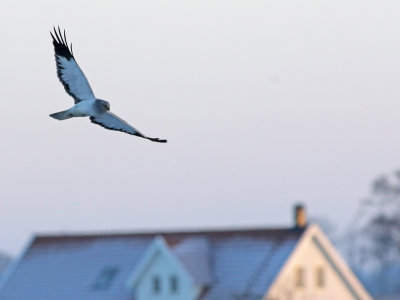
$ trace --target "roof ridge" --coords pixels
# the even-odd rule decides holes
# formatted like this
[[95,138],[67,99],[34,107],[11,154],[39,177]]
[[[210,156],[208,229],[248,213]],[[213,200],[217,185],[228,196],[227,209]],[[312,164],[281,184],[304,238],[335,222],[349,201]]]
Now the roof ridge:
[[298,228],[290,227],[220,227],[220,228],[176,229],[164,230],[148,229],[129,231],[119,231],[111,232],[113,231],[95,232],[97,231],[89,232],[64,232],[42,233],[38,233],[34,234],[35,238],[82,238],[89,237],[87,238],[106,237],[117,237],[140,236],[169,235],[177,235],[218,234],[251,233],[267,233],[282,232],[291,233],[295,235],[304,231]]

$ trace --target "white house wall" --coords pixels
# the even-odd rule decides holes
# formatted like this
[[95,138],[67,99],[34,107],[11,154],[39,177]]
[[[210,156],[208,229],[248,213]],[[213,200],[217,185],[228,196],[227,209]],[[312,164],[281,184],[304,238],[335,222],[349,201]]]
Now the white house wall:
[[[175,261],[160,251],[155,256],[151,264],[141,278],[139,283],[136,288],[135,299],[140,300],[194,300],[197,293],[196,288],[187,274],[178,268]],[[172,293],[170,287],[170,276],[176,276],[178,280],[178,289],[176,293]],[[160,293],[156,294],[153,288],[153,280],[154,276],[158,276],[160,279]]]
[[[326,244],[327,240],[319,230],[318,228],[312,228],[305,233],[305,237],[300,241],[298,246],[293,253],[284,267],[273,285],[264,299],[269,300],[373,300],[361,286],[358,281],[347,267],[343,265],[341,260],[337,261],[336,253],[332,246]],[[295,280],[295,273],[298,268],[304,268],[304,287],[296,287]],[[317,286],[316,272],[317,268],[323,268],[325,276],[325,282],[324,287]]]

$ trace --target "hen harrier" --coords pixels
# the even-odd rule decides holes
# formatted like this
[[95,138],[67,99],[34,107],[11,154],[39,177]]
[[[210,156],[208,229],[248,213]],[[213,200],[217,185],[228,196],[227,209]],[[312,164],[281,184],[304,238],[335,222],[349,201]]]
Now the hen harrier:
[[75,105],[70,109],[49,115],[58,120],[63,120],[75,117],[90,117],[91,122],[99,125],[107,129],[120,131],[147,139],[154,142],[167,143],[166,139],[152,138],[146,136],[122,119],[110,112],[110,105],[107,101],[99,99],[95,97],[87,79],[75,60],[72,50],[72,43],[69,49],[64,29],[64,35],[58,27],[58,32],[54,27],[54,34],[50,32],[53,39],[57,69],[57,74],[60,81],[63,85],[65,90],[75,101]]

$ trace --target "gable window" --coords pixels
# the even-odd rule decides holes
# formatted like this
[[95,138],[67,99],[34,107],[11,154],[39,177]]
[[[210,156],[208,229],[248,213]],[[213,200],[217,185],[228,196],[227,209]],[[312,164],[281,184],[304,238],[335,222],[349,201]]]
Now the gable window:
[[302,267],[297,267],[295,271],[295,285],[297,288],[304,287],[305,285],[305,269]]
[[178,279],[176,275],[171,275],[170,278],[170,291],[172,294],[176,294],[178,291]]
[[116,276],[118,272],[118,268],[113,266],[107,266],[102,269],[96,278],[92,286],[92,289],[99,290],[104,290],[110,288],[112,283]]
[[316,286],[319,287],[324,287],[326,282],[325,281],[325,271],[323,267],[317,267],[315,271],[316,281]]
[[156,294],[160,294],[161,290],[161,280],[159,276],[155,275],[154,277],[153,275],[152,281],[152,285],[153,293]]

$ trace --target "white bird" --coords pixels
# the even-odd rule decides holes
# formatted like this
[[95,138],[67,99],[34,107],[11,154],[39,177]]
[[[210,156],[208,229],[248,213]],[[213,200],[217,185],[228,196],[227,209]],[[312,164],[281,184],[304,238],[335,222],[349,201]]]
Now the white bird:
[[63,85],[65,90],[70,96],[74,98],[75,104],[73,107],[67,110],[51,114],[50,116],[58,120],[63,120],[75,117],[90,117],[91,122],[99,125],[107,129],[119,131],[138,136],[156,142],[165,143],[168,141],[163,139],[147,137],[122,119],[110,112],[110,105],[107,101],[96,98],[84,74],[75,60],[72,50],[72,42],[69,49],[64,29],[64,34],[63,36],[59,27],[57,31],[54,27],[54,35],[50,32],[53,39],[57,69],[57,74],[60,81]]

